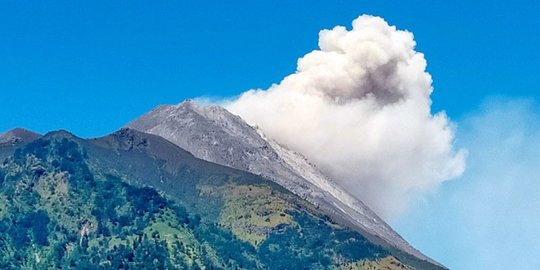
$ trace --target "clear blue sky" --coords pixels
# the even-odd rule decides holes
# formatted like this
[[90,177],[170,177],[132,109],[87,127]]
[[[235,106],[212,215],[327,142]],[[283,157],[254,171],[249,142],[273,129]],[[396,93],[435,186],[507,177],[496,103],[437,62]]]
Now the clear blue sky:
[[318,30],[339,24],[347,25],[360,14],[378,15],[400,28],[414,32],[419,50],[426,54],[428,68],[434,79],[435,92],[433,96],[435,110],[445,110],[454,118],[476,107],[485,96],[495,93],[514,96],[538,96],[537,86],[540,82],[539,60],[540,36],[539,4],[535,1],[342,1],[262,1],[236,1],[234,5],[224,1],[97,1],[26,1],[0,0],[0,90],[2,101],[0,108],[0,131],[20,125],[40,132],[62,128],[70,130],[81,136],[98,136],[112,131],[136,116],[159,104],[178,102],[186,98],[204,95],[231,96],[250,88],[265,87],[294,71],[297,58],[316,48]]
[[[469,169],[462,178],[446,185],[433,197],[421,202],[410,214],[395,225],[415,246],[454,269],[503,269],[504,264],[494,264],[490,257],[511,254],[525,257],[523,270],[540,251],[538,244],[529,249],[531,239],[540,242],[540,220],[527,220],[538,215],[540,200],[529,201],[523,198],[540,198],[539,173],[531,175],[530,170],[508,172],[504,166],[510,164],[515,168],[537,166],[540,149],[529,146],[540,145],[540,128],[537,101],[540,97],[540,3],[533,0],[495,1],[380,1],[284,1],[219,1],[34,1],[0,0],[0,131],[16,127],[25,127],[42,133],[57,129],[67,129],[82,137],[100,136],[112,132],[139,115],[160,104],[181,102],[185,98],[205,96],[231,97],[251,88],[265,88],[294,71],[297,58],[316,48],[318,31],[338,25],[350,26],[352,20],[362,14],[379,15],[396,27],[414,32],[418,50],[425,53],[429,71],[434,78],[433,110],[445,110],[458,125],[458,143],[471,151]],[[490,134],[499,134],[498,139],[511,142],[505,151],[489,152],[498,142]],[[502,195],[514,204],[505,204],[503,213],[492,209],[499,206]],[[505,189],[484,189],[485,185],[509,187]],[[500,181],[484,182],[504,174]],[[512,230],[520,230],[521,235],[506,234]],[[493,206],[490,212],[478,204]],[[503,247],[511,247],[519,252],[512,253]],[[508,116],[505,111],[520,111]],[[494,124],[483,127],[477,122]],[[490,174],[481,168],[493,168]],[[504,96],[493,101],[491,96]]]

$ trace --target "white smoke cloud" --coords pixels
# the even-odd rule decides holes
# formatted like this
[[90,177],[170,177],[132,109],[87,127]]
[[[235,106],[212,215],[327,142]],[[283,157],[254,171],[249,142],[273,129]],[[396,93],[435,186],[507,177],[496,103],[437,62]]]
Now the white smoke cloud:
[[434,189],[442,182],[460,175],[464,169],[465,152],[453,150],[453,130],[450,122],[444,113],[431,114],[431,77],[426,71],[426,61],[421,53],[414,51],[415,43],[412,33],[398,30],[393,26],[388,25],[382,18],[364,15],[354,20],[351,31],[339,25],[330,30],[322,30],[319,34],[319,50],[314,50],[298,60],[297,71],[266,90],[251,90],[244,93],[237,99],[223,104],[227,109],[243,118],[250,124],[259,126],[267,135],[290,148],[303,154],[350,191],[369,205],[384,218],[391,218],[402,212],[411,198]]

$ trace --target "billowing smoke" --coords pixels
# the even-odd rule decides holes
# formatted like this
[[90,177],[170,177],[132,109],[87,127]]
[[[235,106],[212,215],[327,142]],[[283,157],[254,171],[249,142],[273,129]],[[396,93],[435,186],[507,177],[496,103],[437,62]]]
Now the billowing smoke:
[[297,71],[266,90],[250,90],[225,105],[227,109],[243,118],[250,124],[259,126],[267,135],[288,147],[305,155],[320,168],[369,205],[384,218],[391,218],[405,210],[408,202],[412,198],[436,188],[441,182],[460,175],[464,169],[464,153],[453,149],[453,130],[450,122],[444,113],[431,114],[431,77],[426,71],[426,61],[423,55],[414,50],[415,42],[410,32],[397,30],[394,26],[389,26],[381,17],[361,16],[354,21],[351,31],[339,25],[330,30],[322,30],[319,34],[319,50],[312,51],[298,60]]

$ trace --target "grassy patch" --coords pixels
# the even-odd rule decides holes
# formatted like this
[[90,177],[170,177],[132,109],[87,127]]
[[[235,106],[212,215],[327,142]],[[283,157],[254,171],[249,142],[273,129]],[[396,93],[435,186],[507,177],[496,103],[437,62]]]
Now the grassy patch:
[[[147,238],[151,238],[160,237],[158,238],[165,241],[170,255],[170,258],[173,263],[177,260],[176,258],[180,257],[182,262],[190,266],[197,264],[201,264],[199,249],[200,244],[191,231],[178,221],[175,214],[171,209],[167,208],[161,213],[156,216],[154,221],[143,230]],[[178,246],[182,246],[181,250]]]
[[291,209],[289,203],[272,193],[271,189],[265,186],[249,185],[228,185],[217,188],[213,188],[205,187],[201,189],[203,193],[222,196],[224,202],[224,206],[219,219],[219,224],[231,230],[236,237],[253,245],[257,246],[266,239],[271,232],[280,225],[288,225],[292,223],[293,219],[288,213]]
[[375,260],[363,260],[356,262],[351,263],[347,263],[337,268],[340,270],[376,270],[380,269],[389,270],[415,270],[412,267],[405,265],[398,260],[392,256],[387,256],[387,257]]

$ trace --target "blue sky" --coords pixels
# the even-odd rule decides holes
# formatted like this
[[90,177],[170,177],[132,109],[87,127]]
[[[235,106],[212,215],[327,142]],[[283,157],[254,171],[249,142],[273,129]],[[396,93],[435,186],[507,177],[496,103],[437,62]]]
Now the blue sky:
[[446,183],[433,195],[423,200],[418,201],[409,213],[394,224],[398,231],[416,244],[415,246],[443,262],[452,269],[536,269],[540,262],[540,237],[540,178],[537,164],[540,160],[540,116],[537,102],[531,99],[509,99],[505,97],[492,97],[486,99],[475,111],[470,113],[459,123],[461,132],[458,132],[458,145],[468,148],[469,154],[467,168],[462,177]]
[[[529,240],[540,237],[539,230],[525,226],[540,209],[538,200],[532,202],[539,208],[529,209],[526,202],[516,201],[526,190],[518,186],[529,187],[530,197],[539,197],[537,176],[520,169],[505,177],[514,185],[504,190],[490,189],[495,196],[506,194],[506,200],[515,202],[515,211],[491,212],[480,209],[485,223],[504,224],[490,231],[492,225],[469,219],[479,213],[463,213],[480,202],[495,206],[497,199],[479,196],[486,191],[484,187],[504,184],[485,180],[495,177],[495,169],[488,173],[483,168],[515,168],[536,166],[526,160],[538,160],[534,146],[537,139],[539,86],[540,82],[540,35],[539,2],[531,0],[499,1],[341,1],[236,1],[234,5],[221,1],[163,1],[157,2],[129,1],[53,1],[19,1],[5,0],[0,3],[0,130],[22,126],[42,133],[57,129],[67,129],[83,137],[101,136],[117,129],[132,119],[160,104],[181,102],[185,98],[205,96],[231,97],[251,88],[266,88],[294,71],[297,58],[317,48],[317,37],[319,30],[337,25],[349,26],[352,20],[362,14],[380,15],[391,24],[414,33],[418,51],[424,52],[435,90],[432,96],[434,111],[445,110],[458,127],[457,144],[470,150],[469,169],[463,177],[442,186],[437,193],[417,203],[417,207],[395,225],[414,245],[454,269],[473,269],[496,261],[499,268],[502,262],[490,259],[495,253],[479,254],[484,240],[491,238],[490,247],[512,246],[517,250],[540,251],[539,246],[530,246]],[[507,213],[520,225],[521,234],[503,241],[493,240],[506,230]],[[506,151],[483,157],[501,141],[510,141]],[[491,142],[489,134],[498,134],[510,126],[515,133],[503,133]],[[468,231],[467,226],[485,234],[481,237]],[[500,108],[519,112],[508,116]],[[477,240],[465,245],[462,239]],[[524,232],[532,231],[527,240]],[[504,162],[504,157],[517,163]],[[477,197],[484,200],[463,200]],[[487,125],[495,121],[501,125]]]
[[22,126],[42,132],[65,127],[82,136],[98,136],[112,131],[131,119],[158,104],[179,102],[185,98],[204,95],[221,96],[236,95],[249,88],[266,87],[294,71],[297,58],[316,48],[318,30],[339,25],[347,25],[360,14],[378,15],[400,28],[414,32],[418,50],[426,54],[428,69],[434,78],[433,106],[435,110],[446,110],[453,119],[477,107],[484,97],[495,93],[513,96],[538,96],[535,86],[540,83],[540,74],[538,46],[540,42],[538,32],[540,24],[536,13],[539,9],[538,2],[518,0],[511,3],[499,1],[340,1],[324,1],[245,1],[238,1],[233,5],[220,1],[162,1],[150,4],[142,1],[93,1],[89,4],[76,1],[32,2],[0,1],[0,89],[4,102],[0,109],[0,130]]

